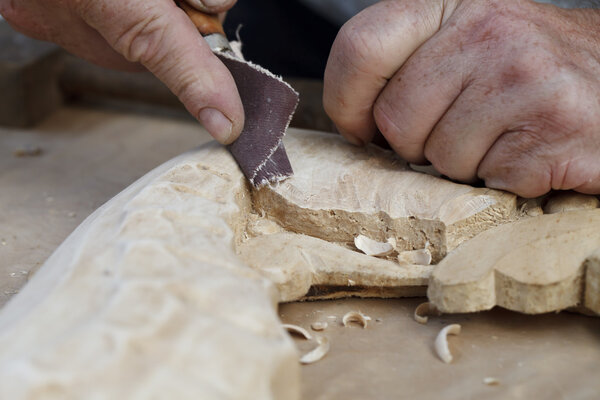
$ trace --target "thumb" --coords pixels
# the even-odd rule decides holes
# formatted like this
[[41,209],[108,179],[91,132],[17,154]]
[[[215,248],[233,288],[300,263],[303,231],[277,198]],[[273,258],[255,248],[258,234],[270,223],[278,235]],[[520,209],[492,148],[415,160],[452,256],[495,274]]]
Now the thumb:
[[184,12],[176,6],[172,0],[78,0],[75,7],[80,16],[103,36],[112,47],[129,61],[141,63],[169,87],[171,91],[177,95],[190,113],[198,119],[215,139],[227,145],[237,139],[243,127],[244,121],[243,107],[234,80],[227,69],[213,53]]
[[213,13],[217,13],[224,12],[232,8],[235,4],[237,0],[185,0],[189,5],[201,11]]

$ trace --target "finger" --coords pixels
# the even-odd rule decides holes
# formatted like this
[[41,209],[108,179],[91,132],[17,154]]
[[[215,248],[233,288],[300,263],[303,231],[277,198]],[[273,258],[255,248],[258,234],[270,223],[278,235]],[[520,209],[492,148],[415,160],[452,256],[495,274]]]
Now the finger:
[[421,46],[406,62],[394,76],[379,96],[375,104],[373,113],[377,126],[391,146],[400,156],[412,163],[422,164],[427,161],[424,154],[425,143],[431,131],[457,98],[467,83],[462,71],[468,71],[468,61],[460,55],[452,56],[453,52],[445,50],[446,42],[444,35],[436,35]]
[[[503,91],[499,88],[490,87],[484,83],[470,85],[464,89],[437,123],[427,138],[423,149],[425,158],[430,161],[439,172],[455,180],[465,182],[473,182],[477,180],[477,168],[488,151],[501,135],[512,128],[511,124],[522,120],[532,106],[530,102],[522,101],[523,95],[516,90]],[[423,127],[420,131],[424,132],[430,127]],[[414,127],[409,133],[418,132]],[[532,96],[536,94],[529,91]]]
[[83,19],[99,32],[108,42],[114,48],[128,60],[141,63],[167,85],[179,98],[190,112],[202,123],[212,136],[222,143],[230,143],[238,137],[243,127],[244,117],[242,104],[233,79],[226,67],[216,58],[185,13],[170,0],[156,0],[152,1],[136,0],[123,1],[113,0],[108,3],[92,0],[79,2],[78,10]]
[[237,0],[185,0],[189,5],[201,11],[212,13],[220,13],[228,10],[232,8],[235,4]]
[[482,161],[478,169],[478,175],[485,180],[486,186],[499,189],[507,190],[527,198],[536,197],[544,194],[551,190],[568,190],[572,189],[585,193],[600,193],[600,167],[597,162],[597,155],[584,145],[585,141],[573,140],[573,137],[560,141],[553,139],[543,138],[547,133],[537,133],[529,131],[516,131],[503,134],[491,148]]
[[417,48],[438,30],[444,18],[452,12],[453,2],[443,1],[420,0],[416,1],[390,1],[378,3],[360,13],[342,27],[333,45],[327,64],[324,80],[324,108],[342,134],[350,141],[357,144],[370,142],[375,132],[376,127],[373,115],[373,104],[388,81]]

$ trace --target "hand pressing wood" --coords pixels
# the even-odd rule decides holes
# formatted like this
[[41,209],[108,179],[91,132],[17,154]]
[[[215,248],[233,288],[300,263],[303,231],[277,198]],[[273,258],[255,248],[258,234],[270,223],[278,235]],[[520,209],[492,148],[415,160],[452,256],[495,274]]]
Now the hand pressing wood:
[[600,210],[596,209],[534,217],[490,229],[462,245],[452,252],[435,268],[430,280],[428,298],[440,311],[450,313],[472,312],[490,309],[497,305],[512,310],[532,314],[558,311],[571,307],[582,305],[598,312],[598,290],[600,278],[597,253],[586,260],[595,250],[600,248]]

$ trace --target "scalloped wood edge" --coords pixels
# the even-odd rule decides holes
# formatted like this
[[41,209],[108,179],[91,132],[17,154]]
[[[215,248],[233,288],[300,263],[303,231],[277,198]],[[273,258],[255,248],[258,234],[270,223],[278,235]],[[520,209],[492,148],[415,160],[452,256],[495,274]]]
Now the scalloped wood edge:
[[558,311],[571,307],[582,306],[598,311],[599,253],[594,251],[600,248],[600,210],[595,209],[534,217],[494,228],[482,233],[451,252],[433,271],[428,290],[428,298],[441,312],[450,313],[477,312],[499,306],[512,310],[530,314]]

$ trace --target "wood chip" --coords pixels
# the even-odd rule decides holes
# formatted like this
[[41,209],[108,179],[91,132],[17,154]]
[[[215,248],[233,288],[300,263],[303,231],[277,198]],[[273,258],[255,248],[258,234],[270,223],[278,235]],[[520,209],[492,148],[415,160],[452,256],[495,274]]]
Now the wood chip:
[[33,145],[25,145],[25,146],[18,148],[14,150],[13,155],[20,158],[23,157],[33,157],[38,156],[42,154],[42,150],[40,147]]
[[323,322],[318,321],[320,322],[315,322],[311,324],[311,328],[316,331],[322,331],[328,328],[328,323],[323,321]]
[[452,362],[453,357],[449,349],[448,344],[447,335],[458,335],[461,330],[461,325],[457,324],[452,324],[445,327],[440,331],[435,340],[435,345],[434,345],[436,352],[439,357],[443,362],[448,363]]
[[300,364],[310,364],[318,361],[321,359],[329,352],[330,346],[329,340],[325,337],[321,336],[316,336],[316,340],[318,344],[316,348],[302,356],[300,359]]
[[292,334],[297,334],[304,337],[305,339],[310,340],[312,339],[312,335],[305,329],[299,326],[291,324],[282,324],[282,327]]
[[483,383],[486,385],[491,386],[498,386],[500,383],[499,379],[498,379],[494,377],[487,377],[483,379]]
[[357,249],[361,250],[364,254],[377,257],[389,255],[394,251],[394,247],[391,243],[387,242],[379,242],[369,238],[363,235],[359,235],[354,239],[354,243]]
[[343,317],[342,321],[344,326],[347,327],[350,322],[356,322],[362,325],[363,329],[367,327],[368,323],[371,319],[371,317],[365,315],[360,312],[355,311],[351,311],[347,313]]
[[414,320],[421,324],[426,324],[428,321],[428,316],[438,315],[442,315],[432,304],[428,302],[424,302],[417,306],[414,312]]

